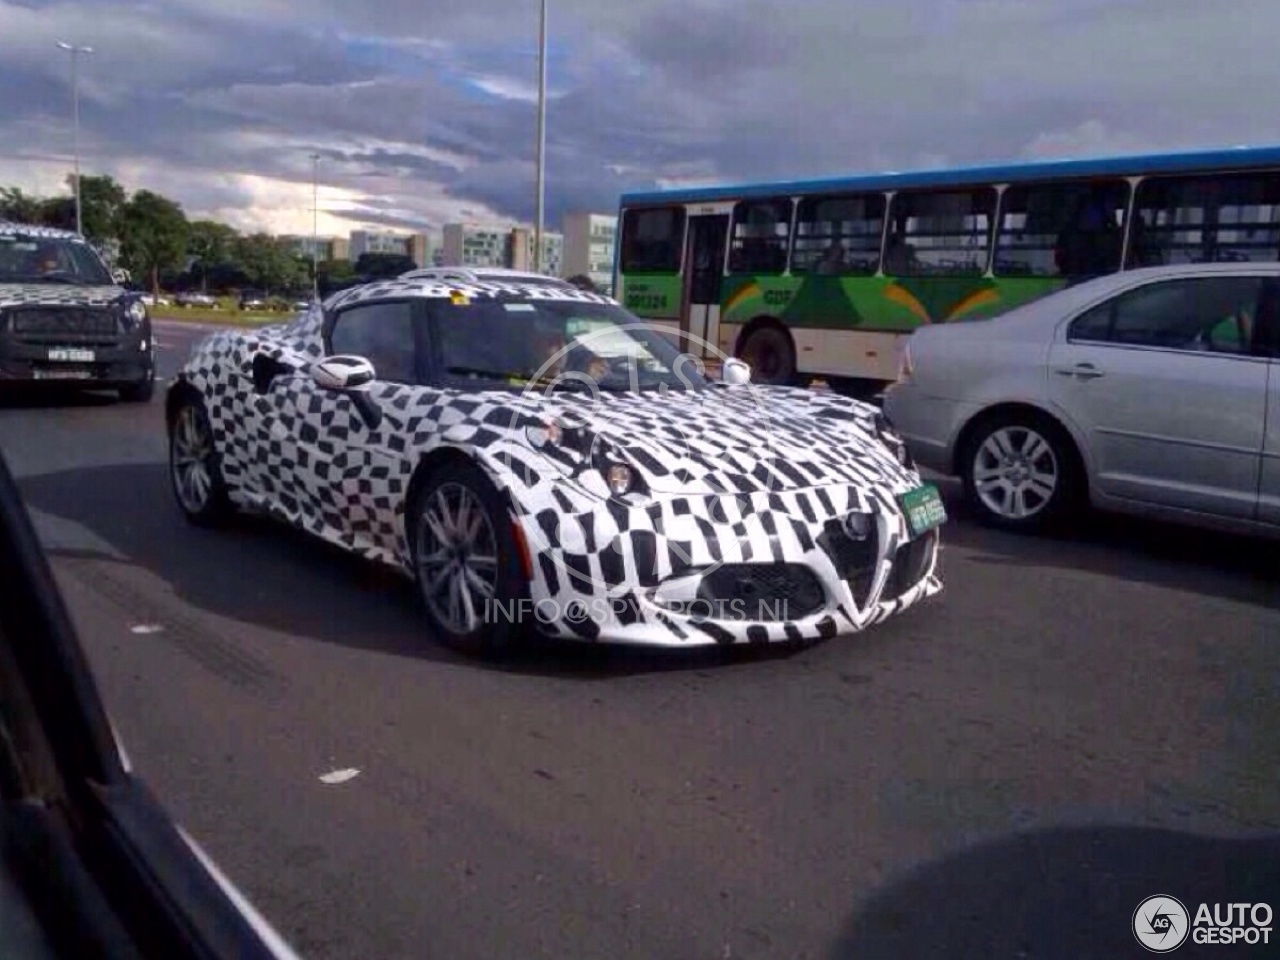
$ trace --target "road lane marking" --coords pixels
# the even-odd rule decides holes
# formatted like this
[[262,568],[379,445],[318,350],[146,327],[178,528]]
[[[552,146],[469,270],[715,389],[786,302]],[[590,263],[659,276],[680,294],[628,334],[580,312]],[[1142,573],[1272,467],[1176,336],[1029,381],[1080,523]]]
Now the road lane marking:
[[360,771],[354,768],[346,768],[332,771],[319,777],[320,781],[326,784],[339,784],[350,780],[357,776]]

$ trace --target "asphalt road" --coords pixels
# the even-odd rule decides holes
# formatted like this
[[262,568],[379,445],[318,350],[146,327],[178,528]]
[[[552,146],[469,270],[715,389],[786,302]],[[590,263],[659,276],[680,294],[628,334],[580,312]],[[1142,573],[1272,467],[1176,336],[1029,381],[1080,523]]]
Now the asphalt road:
[[[260,521],[224,532],[195,531],[182,521],[167,486],[161,399],[143,407],[92,399],[41,406],[11,403],[0,409],[0,443],[21,483],[132,761],[160,797],[307,958],[405,958],[784,958],[1145,956],[1129,930],[1134,907],[1148,895],[1280,902],[1275,837],[1280,834],[1280,549],[1273,545],[1119,521],[1093,521],[1072,538],[1051,542],[977,530],[952,498],[940,598],[870,633],[787,654],[651,655],[589,649],[552,650],[499,670],[452,657],[425,636],[412,592],[398,581]],[[170,375],[196,331],[162,327],[162,374]],[[350,768],[359,773],[338,784],[320,778]],[[1243,948],[1209,947],[1209,956],[1244,955]]]

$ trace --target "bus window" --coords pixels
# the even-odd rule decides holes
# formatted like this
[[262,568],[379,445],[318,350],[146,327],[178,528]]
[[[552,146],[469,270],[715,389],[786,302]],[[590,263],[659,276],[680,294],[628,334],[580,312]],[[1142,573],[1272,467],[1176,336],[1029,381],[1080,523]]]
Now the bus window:
[[729,267],[730,273],[751,273],[760,274],[781,273],[785,270],[789,241],[792,202],[788,199],[741,202],[735,206]]
[[1010,186],[1003,195],[1000,207],[1000,226],[993,272],[998,276],[1042,276],[1080,278],[1107,274],[1120,270],[1124,220],[1128,202],[1129,186],[1125,180],[1050,183]]
[[1274,172],[1147,178],[1138,185],[1126,267],[1212,262],[1275,262],[1280,256],[1280,174]]
[[799,202],[791,263],[792,273],[872,275],[878,270],[886,203],[883,193],[857,196],[805,198]]
[[621,272],[680,272],[682,255],[685,213],[682,206],[629,210],[624,213],[621,258]]
[[983,273],[987,268],[996,200],[995,189],[988,187],[955,191],[903,192],[892,198],[890,232],[884,259],[884,272],[891,276],[924,275],[973,275]]

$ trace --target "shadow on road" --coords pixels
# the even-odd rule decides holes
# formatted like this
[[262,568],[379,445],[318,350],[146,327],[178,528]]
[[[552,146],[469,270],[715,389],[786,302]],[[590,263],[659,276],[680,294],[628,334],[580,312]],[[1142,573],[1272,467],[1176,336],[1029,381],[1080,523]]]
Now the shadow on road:
[[[856,913],[827,960],[1005,960],[1062,960],[1142,958],[1150,956],[1132,934],[1134,911],[1145,898],[1156,895],[1175,896],[1194,917],[1199,903],[1268,903],[1280,913],[1280,838],[1238,840],[1135,827],[1055,828],[1006,838],[927,865],[871,897]],[[1178,958],[1280,956],[1280,924],[1273,920],[1270,945],[1197,944],[1190,938],[1172,954]]]
[[[78,469],[26,478],[19,484],[28,507],[81,525],[140,566],[169,583],[184,602],[215,615],[290,634],[360,649],[453,662],[469,662],[430,639],[412,583],[380,565],[371,564],[275,522],[242,515],[227,529],[212,531],[189,526],[173,500],[164,464],[140,464]],[[642,650],[542,641],[494,669],[591,680],[640,673],[698,669],[782,658],[794,654],[796,647],[719,649],[707,648],[685,651]],[[86,559],[85,551],[52,549],[50,556]]]
[[117,392],[109,390],[89,391],[70,391],[53,387],[46,389],[36,386],[24,385],[23,387],[9,389],[0,394],[0,411],[9,410],[19,410],[73,408],[91,408],[115,406],[120,403]]
[[1177,524],[1109,514],[1088,513],[1074,529],[1052,535],[1008,533],[982,527],[964,502],[958,481],[934,481],[941,488],[951,521],[944,532],[944,543],[979,552],[968,560],[978,563],[1076,570],[1280,609],[1280,566],[1274,561],[1280,545],[1270,540],[1225,534]]

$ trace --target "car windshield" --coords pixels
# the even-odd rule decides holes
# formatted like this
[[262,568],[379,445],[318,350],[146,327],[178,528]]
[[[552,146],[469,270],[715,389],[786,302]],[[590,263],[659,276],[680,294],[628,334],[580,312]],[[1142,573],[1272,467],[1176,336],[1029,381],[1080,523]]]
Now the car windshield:
[[65,283],[85,285],[108,285],[113,282],[110,273],[95,252],[83,241],[67,238],[15,235],[0,235],[0,283]]
[[516,386],[542,381],[619,391],[670,388],[693,389],[706,385],[693,356],[682,352],[660,326],[640,320],[617,305],[601,302],[520,298],[458,300],[431,304],[432,340],[437,346],[437,366],[449,380],[480,380]]

